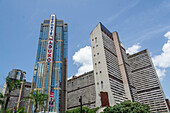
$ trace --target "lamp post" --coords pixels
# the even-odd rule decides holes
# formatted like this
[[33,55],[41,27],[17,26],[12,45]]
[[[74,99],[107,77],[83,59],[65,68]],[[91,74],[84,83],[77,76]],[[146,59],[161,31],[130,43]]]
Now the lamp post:
[[82,96],[80,96],[79,100],[81,107],[81,113],[82,113]]

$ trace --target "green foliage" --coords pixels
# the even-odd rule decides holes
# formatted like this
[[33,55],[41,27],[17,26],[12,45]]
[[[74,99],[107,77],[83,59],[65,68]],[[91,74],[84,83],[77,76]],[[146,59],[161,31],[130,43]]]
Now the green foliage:
[[21,81],[16,79],[15,80],[8,77],[6,79],[7,89],[9,92],[10,94],[10,92],[15,90],[16,89],[20,88],[21,86]]
[[6,113],[7,108],[9,100],[10,100],[10,93],[15,90],[21,87],[21,81],[16,79],[12,79],[8,77],[6,79],[7,90],[8,92],[6,97],[7,97],[5,105],[4,113]]
[[[6,110],[6,113],[12,113],[12,109],[11,111],[8,107]],[[0,113],[3,113],[4,112],[4,108],[3,107],[0,111]]]
[[120,104],[115,105],[112,107],[107,107],[105,108],[103,113],[150,113],[150,109],[148,105],[142,104],[138,102],[132,102],[129,100],[127,100],[125,101]]
[[4,106],[4,97],[2,93],[0,93],[0,105],[2,109]]
[[15,113],[26,113],[25,110],[25,108],[23,107],[18,108],[18,110],[15,106]]
[[44,104],[45,100],[48,100],[48,95],[47,94],[39,93],[39,90],[34,91],[36,92],[30,92],[28,96],[24,98],[26,99],[24,100],[30,99],[33,104],[34,104],[35,112],[36,112],[38,107],[45,108],[45,102]]
[[[25,110],[25,108],[23,107],[18,108],[18,110],[15,106],[15,112],[14,113],[26,113]],[[6,113],[13,113],[13,110],[14,109],[11,109],[7,108],[6,111]],[[3,108],[1,112],[4,112],[4,110]]]
[[[92,109],[87,108],[89,107],[83,107],[82,110],[83,113],[96,113],[96,112],[99,108],[99,107]],[[81,113],[81,107],[79,107],[71,110],[67,110],[66,113]]]

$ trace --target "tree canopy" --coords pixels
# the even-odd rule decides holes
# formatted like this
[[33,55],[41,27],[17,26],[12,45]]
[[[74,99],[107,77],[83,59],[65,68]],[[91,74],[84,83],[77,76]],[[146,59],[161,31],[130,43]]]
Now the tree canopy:
[[8,103],[10,99],[10,96],[11,92],[21,87],[21,81],[16,79],[13,79],[9,77],[7,77],[6,80],[6,85],[7,85],[6,89],[8,92],[6,95],[7,98],[5,104],[4,113],[6,113],[6,108],[7,110]]
[[[96,113],[96,111],[100,108],[96,107],[98,108],[91,109],[87,107],[83,107],[82,110],[83,113]],[[79,107],[76,108],[71,110],[67,110],[66,113],[81,113],[81,108]]]
[[105,108],[103,113],[150,113],[150,107],[148,105],[142,104],[138,102],[132,102],[129,100],[125,100],[127,101],[122,102],[119,104],[115,105],[112,107],[107,107]]
[[49,99],[48,98],[48,95],[47,94],[39,93],[39,90],[37,90],[33,92],[28,93],[30,94],[24,99],[27,100],[25,99],[30,99],[31,101],[31,103],[33,103],[35,109],[34,112],[37,112],[37,110],[39,107],[44,108],[45,108],[45,100]]

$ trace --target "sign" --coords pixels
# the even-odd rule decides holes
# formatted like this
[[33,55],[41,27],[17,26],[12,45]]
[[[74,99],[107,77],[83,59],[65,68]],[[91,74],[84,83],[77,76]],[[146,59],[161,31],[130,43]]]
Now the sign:
[[54,97],[54,92],[50,92],[50,97],[54,98],[52,97]]
[[49,62],[53,61],[52,60],[52,57],[53,53],[52,55],[53,51],[53,40],[54,36],[55,22],[55,15],[51,15],[50,21],[49,32],[48,44],[47,51],[47,55],[46,59],[47,57],[46,61]]
[[49,32],[49,36],[54,36],[54,32],[55,24],[55,15],[51,15],[50,23]]
[[54,92],[50,92],[50,96],[49,107],[53,107],[54,99]]
[[48,49],[47,54],[47,62],[51,62],[52,60],[53,46],[53,37],[49,37],[48,45],[47,49],[48,47],[47,51]]

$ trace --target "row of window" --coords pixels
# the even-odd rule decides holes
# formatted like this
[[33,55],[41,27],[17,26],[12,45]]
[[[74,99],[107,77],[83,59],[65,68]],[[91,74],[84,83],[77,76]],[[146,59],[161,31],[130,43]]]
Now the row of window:
[[[101,89],[103,89],[103,81],[101,81]],[[97,85],[99,85],[99,82],[97,82]]]
[[[99,73],[102,73],[102,71],[99,71]],[[96,72],[96,75],[98,75],[98,72]]]
[[[97,37],[95,37],[95,43],[97,43]],[[91,40],[94,41],[94,39]]]
[[[93,46],[94,49],[96,47],[94,46]],[[97,45],[95,46],[97,47],[99,46]]]
[[[94,53],[94,58],[96,56]],[[99,53],[96,54],[99,55]]]

